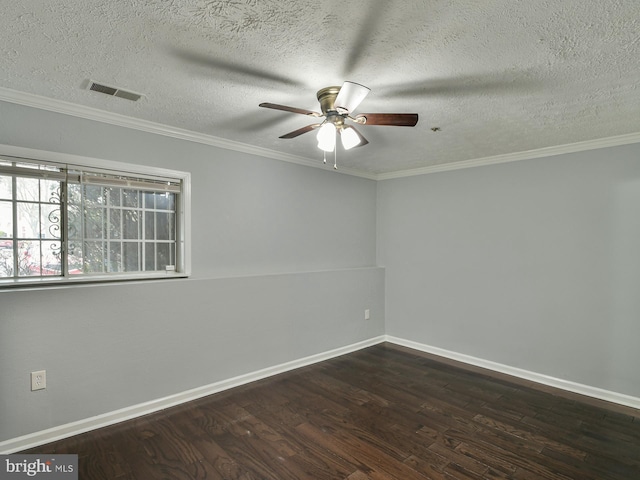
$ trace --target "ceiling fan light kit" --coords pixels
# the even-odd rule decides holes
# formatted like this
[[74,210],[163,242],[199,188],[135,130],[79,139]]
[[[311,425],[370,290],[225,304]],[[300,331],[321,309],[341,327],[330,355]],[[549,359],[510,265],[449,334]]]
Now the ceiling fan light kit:
[[342,144],[344,149],[348,150],[361,144],[360,138],[353,127],[349,126],[344,126],[340,131]]
[[[316,117],[324,117],[324,122],[312,124],[281,136],[278,138],[289,139],[319,128],[317,136],[318,148],[325,152],[325,163],[326,161],[326,152],[336,152],[336,136],[340,134],[342,146],[346,150],[365,145],[369,142],[353,126],[344,124],[348,120],[359,125],[398,126],[415,126],[418,121],[418,114],[392,113],[359,114],[355,117],[350,116],[371,90],[367,87],[353,82],[345,81],[342,87],[334,86],[323,88],[316,93],[322,113],[314,112],[309,110],[270,103],[260,103],[260,107],[274,109]],[[333,168],[337,168],[335,160]]]
[[331,152],[334,150],[336,142],[336,130],[335,126],[331,123],[324,123],[318,132],[317,136],[318,144],[318,148],[326,152]]
[[371,90],[369,88],[359,84],[347,81],[346,81],[340,89],[334,103],[335,110],[341,115],[348,114],[356,109],[357,107],[368,94]]

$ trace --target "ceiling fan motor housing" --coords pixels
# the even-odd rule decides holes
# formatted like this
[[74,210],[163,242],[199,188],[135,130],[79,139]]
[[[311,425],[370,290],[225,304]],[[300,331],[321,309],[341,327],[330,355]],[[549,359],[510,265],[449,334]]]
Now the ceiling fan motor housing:
[[332,86],[321,89],[317,93],[317,98],[320,104],[323,115],[327,115],[331,112],[336,112],[335,105],[335,100],[340,90],[340,86]]

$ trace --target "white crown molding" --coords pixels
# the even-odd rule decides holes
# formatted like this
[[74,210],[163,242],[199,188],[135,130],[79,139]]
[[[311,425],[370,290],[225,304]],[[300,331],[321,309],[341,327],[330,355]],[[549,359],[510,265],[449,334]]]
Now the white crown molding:
[[[85,106],[6,88],[0,86],[0,101],[12,103],[77,117],[141,131],[226,149],[301,165],[326,170],[330,169],[321,162],[309,158],[284,153],[214,136],[144,120]],[[377,175],[346,168],[341,168],[336,172],[375,180]]]
[[327,360],[350,353],[384,342],[385,338],[383,335],[345,346],[239,376],[158,399],[88,418],[0,442],[0,454],[8,454],[20,451],[125,421],[178,405],[279,374]]
[[375,180],[383,180],[436,173],[461,169],[504,163],[552,156],[609,147],[619,146],[636,143],[640,143],[640,132],[639,132],[563,145],[546,147],[532,150],[511,153],[463,161],[393,172],[378,174]]
[[[0,87],[0,101],[32,107],[113,125],[198,143],[315,168],[330,170],[324,164],[309,158],[275,151],[184,129],[126,116],[68,102]],[[346,168],[339,168],[338,173],[346,174],[376,181],[436,173],[468,168],[539,158],[635,143],[640,143],[640,132],[568,144],[474,159],[406,170],[378,174]]]
[[506,374],[515,377],[567,391],[634,408],[640,410],[640,398],[562,379],[522,369],[460,353],[400,338],[386,335],[387,342],[457,361],[467,364]]

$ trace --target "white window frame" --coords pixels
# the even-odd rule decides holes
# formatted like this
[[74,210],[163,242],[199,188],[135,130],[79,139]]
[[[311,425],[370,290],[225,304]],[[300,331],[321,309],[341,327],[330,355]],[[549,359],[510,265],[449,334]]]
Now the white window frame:
[[7,157],[14,157],[16,161],[45,163],[66,168],[85,168],[93,171],[100,170],[110,174],[172,179],[181,181],[181,191],[177,198],[176,211],[177,215],[176,234],[176,254],[177,262],[175,266],[175,271],[155,272],[133,272],[81,275],[59,276],[43,276],[12,278],[0,278],[0,289],[25,286],[69,285],[99,282],[112,282],[138,280],[149,280],[165,278],[181,278],[188,277],[191,273],[191,174],[187,172],[120,162],[108,160],[0,144],[0,156]]

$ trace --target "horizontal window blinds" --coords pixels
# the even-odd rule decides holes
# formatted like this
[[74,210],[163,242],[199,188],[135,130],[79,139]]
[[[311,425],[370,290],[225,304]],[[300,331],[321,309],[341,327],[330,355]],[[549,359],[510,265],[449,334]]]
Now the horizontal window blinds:
[[0,175],[12,175],[24,177],[66,181],[70,183],[78,183],[112,187],[128,188],[140,190],[175,193],[181,193],[181,181],[177,179],[146,176],[134,174],[130,176],[125,172],[115,173],[103,170],[79,168],[72,165],[56,165],[40,163],[27,163],[6,157],[0,157]]

